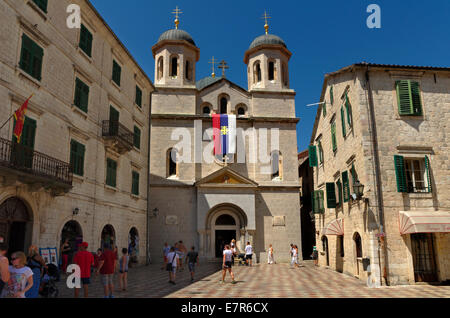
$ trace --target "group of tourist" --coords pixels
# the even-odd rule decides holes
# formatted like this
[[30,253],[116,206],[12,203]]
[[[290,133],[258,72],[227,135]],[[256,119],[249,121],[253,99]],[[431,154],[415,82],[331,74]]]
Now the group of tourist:
[[188,268],[191,276],[191,282],[195,281],[194,280],[195,268],[199,263],[198,252],[195,251],[194,245],[188,253],[187,249],[181,240],[177,242],[172,246],[169,246],[167,242],[164,245],[163,254],[164,262],[164,266],[160,269],[166,269],[169,273],[169,283],[175,285],[176,285],[175,279],[176,277],[176,273],[184,270],[183,261],[188,264]]

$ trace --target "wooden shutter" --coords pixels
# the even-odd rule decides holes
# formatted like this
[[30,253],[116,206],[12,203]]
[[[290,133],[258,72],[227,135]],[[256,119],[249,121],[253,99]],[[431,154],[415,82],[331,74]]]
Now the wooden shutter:
[[340,180],[339,179],[336,183],[336,184],[338,191],[338,201],[337,205],[342,205],[343,201],[342,188],[342,184]]
[[138,173],[134,171],[132,173],[132,194],[137,195],[139,195],[139,173]]
[[400,81],[397,81],[396,84],[399,114],[402,115],[422,115],[422,105],[420,93],[419,82],[413,82],[409,80],[404,80]]
[[335,187],[334,183],[326,183],[327,204],[327,208],[336,208],[337,204],[336,203],[336,198]]
[[422,105],[420,93],[419,83],[417,82],[411,82],[410,80],[410,85],[412,104],[412,110],[414,115],[421,115],[422,113]]
[[323,163],[324,161],[324,156],[322,144],[320,139],[318,143],[319,159],[320,163]]
[[347,121],[349,126],[352,127],[352,110],[350,102],[349,102],[347,94],[346,93],[345,100],[345,105],[347,112]]
[[85,150],[85,146],[73,140],[71,140],[71,150],[70,163],[72,168],[72,172],[77,175],[82,176],[84,175],[84,162]]
[[322,105],[323,109],[323,117],[326,117],[327,112],[326,111],[326,105],[327,105],[325,101],[324,101]]
[[121,78],[121,68],[118,63],[114,60],[113,61],[113,81],[119,86],[120,86]]
[[81,106],[82,107],[81,109],[86,112],[88,111],[88,107],[89,95],[90,90],[89,86],[83,83],[82,82],[82,86],[81,91],[82,91]]
[[426,174],[428,186],[428,192],[431,193],[432,191],[432,182],[431,178],[430,163],[428,156],[425,156],[425,162]]
[[348,202],[350,198],[350,190],[348,172],[346,171],[345,170],[342,174],[343,190],[343,194],[344,202]]
[[311,145],[308,150],[309,154],[309,163],[310,167],[316,167],[318,166],[317,155],[316,146]]
[[79,46],[90,58],[92,54],[92,40],[93,38],[91,33],[82,23],[80,33],[80,41]]
[[333,86],[331,86],[330,91],[330,101],[333,106],[334,103],[334,97],[333,90]]
[[35,78],[40,81],[41,79],[42,68],[43,56],[44,54],[43,49],[33,42],[32,55],[32,73],[31,75]]
[[396,172],[397,188],[398,192],[402,193],[406,193],[408,192],[407,187],[407,182],[405,168],[404,157],[402,156],[396,155],[394,156],[395,172]]
[[314,214],[323,213],[324,213],[324,195],[323,191],[319,190],[320,191],[314,191],[311,193],[312,201],[312,209]]
[[312,211],[315,215],[316,214],[318,210],[318,208],[316,204],[315,195],[315,191],[313,191],[312,193],[311,191],[311,195]]
[[77,78],[76,77],[75,88],[75,93],[74,100],[74,104],[80,108],[81,108],[81,93],[82,95],[81,88],[81,81]]
[[117,164],[114,160],[108,159],[107,160],[107,176],[106,181],[107,185],[114,187],[116,187],[116,178],[117,168]]
[[136,126],[134,126],[134,146],[138,149],[140,149],[140,145],[141,133],[140,129]]
[[33,43],[31,39],[25,34],[23,34],[22,37],[22,41],[21,58],[19,64],[21,69],[25,71],[27,73],[31,75],[31,69],[32,51]]
[[47,1],[49,0],[33,0],[33,1],[40,9],[46,13],[47,13]]
[[336,124],[334,121],[331,126],[332,142],[332,146],[334,153],[337,149],[336,134]]
[[142,106],[142,91],[137,85],[136,87],[136,101],[135,99],[136,104],[140,107]]
[[324,213],[325,210],[324,205],[324,193],[321,189],[319,192],[318,190],[318,205],[319,213]]
[[342,129],[342,133],[344,138],[346,137],[346,133],[345,118],[345,114],[343,106],[341,109],[341,119]]

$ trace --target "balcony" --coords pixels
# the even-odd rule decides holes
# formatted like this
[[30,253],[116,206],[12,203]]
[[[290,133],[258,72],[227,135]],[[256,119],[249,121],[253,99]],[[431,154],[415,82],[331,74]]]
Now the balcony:
[[134,133],[129,130],[124,126],[117,121],[104,120],[102,126],[102,135],[105,140],[105,147],[110,148],[117,153],[122,154],[133,149],[134,137]]
[[16,183],[16,181],[31,185],[35,192],[41,188],[51,189],[53,195],[60,195],[69,191],[72,187],[72,173],[70,168],[70,164],[66,163],[34,150],[34,149],[18,144],[6,139],[0,138],[0,173],[4,178],[4,184],[8,186]]

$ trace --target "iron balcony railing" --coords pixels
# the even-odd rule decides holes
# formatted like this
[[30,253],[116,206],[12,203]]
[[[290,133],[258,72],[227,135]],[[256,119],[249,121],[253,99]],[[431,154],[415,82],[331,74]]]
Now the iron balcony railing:
[[3,138],[0,138],[0,166],[26,173],[30,175],[63,183],[64,184],[72,186],[72,181],[73,175],[69,164],[34,150],[35,149],[30,148]]
[[124,143],[127,148],[133,148],[134,140],[134,133],[129,130],[124,126],[117,121],[104,120],[103,122],[102,129],[102,136],[105,137],[115,137],[117,138]]

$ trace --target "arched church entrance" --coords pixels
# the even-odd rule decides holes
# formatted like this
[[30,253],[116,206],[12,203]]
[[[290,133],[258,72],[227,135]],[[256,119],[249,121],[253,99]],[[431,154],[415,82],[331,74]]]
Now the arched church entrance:
[[24,202],[16,197],[6,199],[0,206],[0,242],[3,241],[8,247],[8,256],[12,253],[18,251],[26,251],[31,243],[32,233],[32,216]]
[[83,241],[83,236],[82,229],[80,225],[77,221],[71,220],[66,223],[63,228],[61,234],[61,240],[60,244],[61,248],[67,238],[71,250],[66,253],[68,264],[72,263],[73,258],[74,254],[78,251],[78,247]]
[[113,226],[109,224],[107,225],[105,225],[102,231],[101,236],[101,248],[103,249],[106,243],[107,244],[108,244],[111,249],[113,249],[115,244],[116,244],[115,234],[115,230]]
[[217,219],[215,223],[215,256],[219,258],[222,257],[225,245],[229,245],[234,238],[235,240],[237,236],[237,232],[239,229],[236,225],[236,220],[231,215],[227,214],[221,214]]

